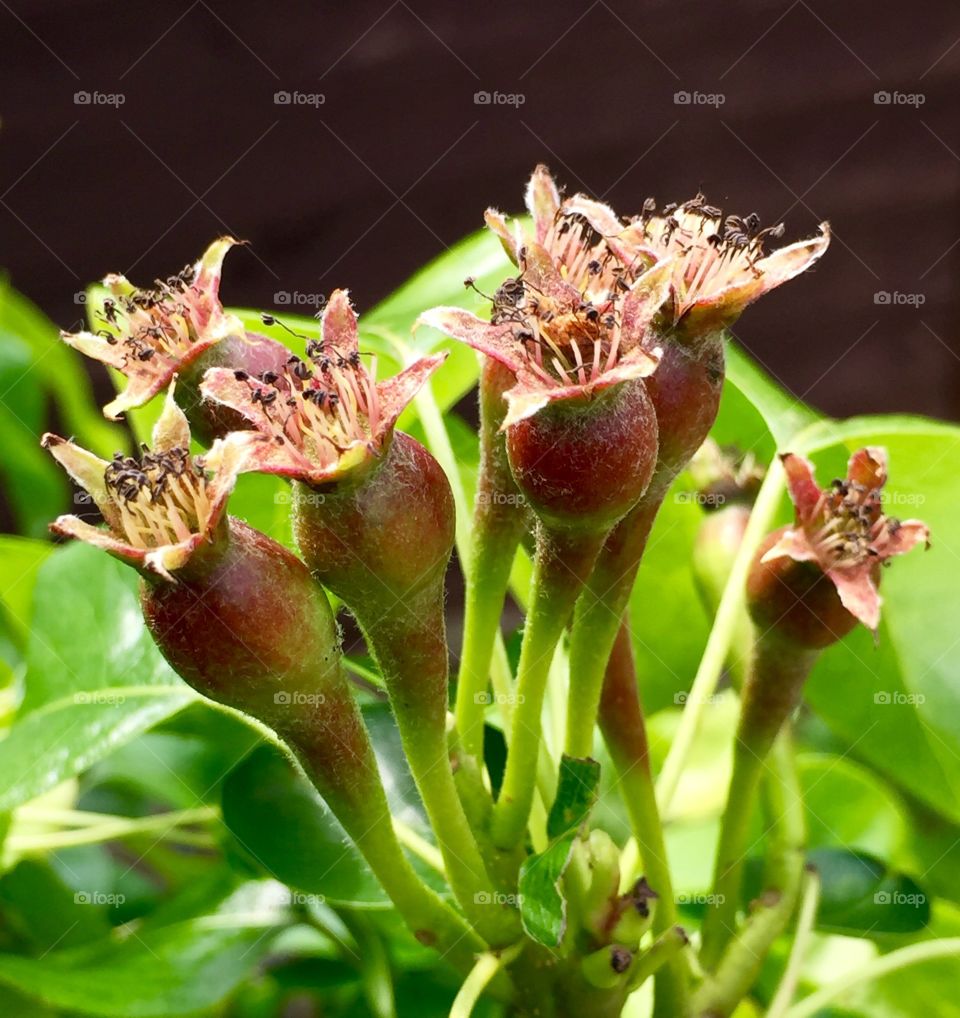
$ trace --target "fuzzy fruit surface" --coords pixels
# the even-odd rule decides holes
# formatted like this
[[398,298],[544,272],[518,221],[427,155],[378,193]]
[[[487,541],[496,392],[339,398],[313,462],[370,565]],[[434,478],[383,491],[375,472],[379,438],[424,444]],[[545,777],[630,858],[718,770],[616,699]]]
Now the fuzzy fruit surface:
[[[753,561],[747,583],[747,603],[752,619],[762,632],[772,630],[801,647],[818,650],[833,644],[855,628],[858,621],[843,605],[833,583],[815,563],[799,562],[787,557],[781,557],[762,563],[763,555],[780,539],[788,528],[784,527],[767,536],[761,544]],[[874,581],[879,583],[880,571],[879,565],[874,572]]]
[[166,660],[192,687],[205,696],[249,714],[275,729],[311,758],[315,771],[338,772],[363,755],[364,732],[356,730],[356,713],[339,665],[339,636],[326,596],[301,561],[284,547],[232,517],[214,544],[199,551],[174,582],[142,580],[141,603],[147,627]]
[[248,331],[242,336],[232,334],[210,347],[179,377],[175,394],[176,401],[187,417],[193,436],[204,446],[232,431],[250,429],[250,424],[240,413],[228,407],[205,400],[200,393],[200,385],[207,370],[216,366],[243,371],[252,376],[260,376],[270,371],[279,373],[291,355],[284,345],[270,338]]
[[503,394],[517,383],[514,373],[493,358],[487,357],[484,361],[479,385],[480,427],[480,453],[481,457],[475,510],[478,526],[485,527],[488,521],[495,526],[500,520],[509,525],[523,514],[522,498],[511,470],[506,447],[506,438],[500,427],[508,410]]
[[423,446],[403,433],[396,433],[382,459],[353,484],[343,481],[322,490],[295,482],[293,524],[297,545],[315,577],[349,604],[384,605],[386,609],[430,586],[443,576],[454,543],[455,513],[451,487],[441,467]]
[[670,482],[686,465],[705,440],[717,416],[723,385],[725,367],[722,334],[713,333],[691,346],[669,339],[663,343],[663,354],[656,371],[644,381],[655,409],[659,431],[658,480],[661,474]]
[[654,408],[642,378],[625,382],[590,398],[574,398],[552,403],[530,417],[511,425],[507,432],[507,448],[513,477],[535,511],[549,525],[560,529],[589,530],[611,526],[635,505],[647,488],[657,457],[657,423]]

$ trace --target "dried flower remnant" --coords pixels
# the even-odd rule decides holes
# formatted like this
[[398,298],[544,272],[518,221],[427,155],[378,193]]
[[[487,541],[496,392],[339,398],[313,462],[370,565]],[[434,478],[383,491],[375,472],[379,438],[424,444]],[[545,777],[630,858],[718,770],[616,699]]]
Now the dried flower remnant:
[[206,457],[190,456],[190,430],[185,416],[174,401],[174,385],[169,386],[163,411],[154,429],[152,447],[144,448],[139,459],[117,453],[111,461],[103,460],[71,442],[51,434],[44,435],[43,444],[74,479],[90,494],[108,526],[105,530],[72,515],[60,516],[50,527],[55,533],[92,543],[142,571],[172,580],[172,573],[184,566],[201,546],[213,541],[241,465],[239,450],[229,443],[218,442]]
[[[758,620],[770,620],[784,596],[775,596],[774,586],[794,588],[806,578],[816,597],[809,592],[800,602],[824,623],[817,635],[830,643],[835,632],[841,635],[859,621],[874,631],[879,624],[881,601],[878,589],[880,567],[920,543],[929,544],[929,528],[919,520],[901,521],[884,513],[882,491],[887,479],[886,453],[881,447],[868,447],[855,452],[849,460],[847,478],[834,480],[826,490],[818,487],[810,461],[791,452],[782,457],[795,514],[795,523],[770,536],[759,551],[750,580],[751,610]],[[798,619],[798,607],[783,621]],[[817,576],[824,576],[829,584],[817,583]],[[803,629],[809,640],[815,635]]]
[[681,204],[668,204],[658,211],[655,199],[646,199],[642,213],[623,227],[612,210],[579,195],[564,204],[569,212],[582,214],[624,265],[639,266],[669,258],[672,264],[673,324],[683,323],[683,332],[691,335],[730,326],[750,303],[808,269],[822,256],[830,242],[829,223],[820,223],[819,235],[767,252],[768,244],[783,237],[783,223],[763,228],[758,213],[743,215],[729,214],[707,203],[702,193]]
[[305,360],[289,354],[281,368],[258,374],[218,367],[208,371],[200,388],[205,399],[240,413],[255,431],[245,438],[253,468],[318,485],[335,481],[380,455],[389,444],[398,416],[444,359],[444,354],[421,359],[394,377],[377,383],[375,358],[365,367],[359,349],[357,319],[346,290],[336,290],[322,313],[321,338],[308,341]]
[[223,258],[238,241],[226,236],[212,243],[198,262],[165,279],[156,279],[152,287],[138,288],[121,275],[108,275],[103,282],[109,293],[95,314],[101,326],[96,332],[61,333],[61,338],[70,346],[120,372],[128,379],[125,389],[103,409],[108,418],[115,419],[126,411],[143,405],[168,386],[175,375],[179,378],[178,397],[200,438],[223,436],[236,421],[216,421],[201,404],[196,388],[204,370],[217,363],[264,372],[283,363],[288,353],[283,345],[263,336],[246,332],[239,318],[223,309],[219,296]]

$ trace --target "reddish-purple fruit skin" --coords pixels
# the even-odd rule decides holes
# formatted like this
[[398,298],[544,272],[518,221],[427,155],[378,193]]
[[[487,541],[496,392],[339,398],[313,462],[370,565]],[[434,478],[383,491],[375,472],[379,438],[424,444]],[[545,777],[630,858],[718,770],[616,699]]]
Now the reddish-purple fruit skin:
[[293,744],[306,760],[322,792],[335,805],[341,801],[343,787],[354,783],[365,766],[366,734],[339,665],[339,637],[327,599],[302,562],[288,550],[242,522],[230,518],[212,546],[200,549],[185,569],[178,571],[177,582],[143,580],[141,587],[141,603],[146,624],[162,654],[184,680],[203,695],[256,717]]
[[[833,583],[815,563],[798,562],[786,557],[779,557],[767,562],[762,561],[763,556],[780,538],[787,528],[782,528],[764,538],[755,556],[747,582],[747,603],[752,619],[761,632],[774,631],[781,637],[803,648],[818,650],[830,646],[854,629],[858,621],[843,605]],[[878,582],[880,570],[878,566],[873,579]]]
[[621,384],[591,398],[556,401],[508,428],[506,445],[513,476],[538,516],[553,528],[594,531],[610,527],[630,511],[647,489],[657,457],[657,423],[653,405],[641,378]]
[[443,577],[454,544],[455,512],[451,487],[441,467],[427,450],[408,435],[397,432],[382,459],[352,485],[345,481],[321,489],[295,484],[293,524],[296,541],[307,564],[320,581],[349,604],[364,603],[392,605],[399,599],[410,597]]
[[718,333],[703,339],[693,348],[668,339],[664,344],[662,357],[656,371],[644,381],[655,408],[659,430],[659,455],[655,480],[651,486],[650,497],[662,486],[664,491],[704,442],[717,416],[724,379],[724,358],[722,338]]
[[224,367],[234,370],[241,370],[253,376],[260,376],[267,371],[280,372],[291,354],[284,345],[271,338],[248,332],[243,336],[231,335],[210,347],[179,376],[175,395],[176,401],[187,417],[194,437],[203,445],[208,445],[232,431],[248,430],[251,426],[243,415],[228,407],[205,400],[200,393],[200,385],[207,370],[214,367]]

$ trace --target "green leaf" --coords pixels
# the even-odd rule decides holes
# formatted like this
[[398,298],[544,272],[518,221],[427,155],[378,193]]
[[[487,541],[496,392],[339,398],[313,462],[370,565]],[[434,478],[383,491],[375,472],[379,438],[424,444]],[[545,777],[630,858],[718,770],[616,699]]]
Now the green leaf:
[[3,534],[0,538],[0,598],[9,611],[19,638],[25,643],[31,623],[33,592],[38,570],[54,549],[54,545],[47,541],[31,540]]
[[597,799],[600,776],[600,763],[590,758],[575,758],[564,754],[561,758],[557,792],[547,820],[547,834],[551,840],[578,828],[586,821]]
[[557,947],[562,941],[566,925],[566,903],[561,886],[561,879],[570,859],[579,826],[585,822],[597,798],[600,776],[600,766],[595,760],[574,758],[564,755],[561,761],[558,789],[548,820],[548,833],[553,840],[545,851],[524,861],[519,874],[518,897],[522,924],[527,934],[539,943],[549,947]]
[[105,690],[79,692],[46,704],[17,721],[0,744],[0,813],[30,800],[88,768],[137,736],[195,701],[198,697],[187,686],[115,686]]
[[[820,415],[773,381],[764,371],[735,344],[729,344],[726,353],[727,361],[726,378],[749,402],[761,415],[778,445],[785,446],[794,435],[820,419]],[[743,437],[738,440],[743,444]]]
[[930,922],[930,900],[923,888],[907,875],[889,870],[884,862],[869,854],[840,848],[821,848],[810,853],[809,862],[817,868],[822,881],[821,895],[817,915],[817,926],[822,929],[862,936],[890,933],[909,933],[923,929]]
[[390,296],[365,316],[368,325],[386,325],[399,331],[407,331],[421,312],[434,306],[452,304],[474,308],[490,306],[475,291],[465,288],[464,279],[473,277],[477,289],[492,294],[506,276],[515,270],[506,255],[498,239],[488,231],[484,230],[473,234],[454,245],[418,272]]
[[[0,981],[57,1007],[102,1018],[156,1018],[192,1014],[215,1006],[252,973],[271,944],[270,934],[283,920],[275,905],[252,898],[242,912],[238,909],[157,928],[147,926],[124,935],[119,932],[101,941],[81,948],[54,952],[38,959],[0,954]],[[282,888],[269,888],[275,900]]]
[[527,935],[539,943],[549,947],[557,947],[561,942],[566,928],[566,901],[561,890],[560,882],[571,856],[576,837],[575,833],[571,833],[552,843],[544,852],[526,859],[519,872],[518,895],[522,925]]
[[135,573],[95,548],[78,543],[57,550],[39,567],[34,594],[34,613],[27,654],[26,690],[23,704],[11,731],[0,744],[0,811],[11,808],[74,776],[198,698],[166,664],[144,627],[137,599]]
[[16,291],[4,278],[0,283],[0,344],[5,346],[11,336],[28,346],[30,353],[29,371],[32,379],[53,398],[66,431],[103,457],[109,457],[117,448],[126,448],[126,438],[121,428],[106,421],[94,398],[91,384],[85,371],[83,358],[60,340],[58,328],[24,296]]
[[138,579],[134,571],[96,548],[77,542],[57,550],[39,569],[34,596],[34,614],[29,648],[25,698],[21,715],[57,699],[62,710],[65,700],[77,696],[79,705],[90,705],[94,692],[116,687],[162,686],[188,689],[161,656],[143,624],[137,593]]
[[908,826],[901,804],[888,785],[865,768],[847,758],[828,754],[803,754],[798,755],[798,768],[807,818],[807,842],[812,847],[841,847],[863,851],[892,862],[897,861],[903,854],[907,836]]
[[86,903],[67,886],[45,859],[24,859],[0,879],[0,910],[5,924],[9,924],[23,939],[30,952],[45,953],[55,948],[64,949],[79,945],[106,935],[110,928],[101,910]]

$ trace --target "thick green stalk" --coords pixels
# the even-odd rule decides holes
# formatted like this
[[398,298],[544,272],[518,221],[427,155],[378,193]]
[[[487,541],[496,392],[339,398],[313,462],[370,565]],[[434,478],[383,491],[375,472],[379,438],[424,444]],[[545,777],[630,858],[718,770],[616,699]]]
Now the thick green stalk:
[[576,757],[590,756],[593,745],[593,737],[606,669],[631,593],[648,537],[671,479],[665,471],[659,471],[639,504],[617,525],[609,536],[576,606],[570,640],[570,681],[567,712],[566,753]]
[[542,523],[538,529],[530,602],[523,635],[508,756],[502,788],[494,809],[491,829],[494,843],[502,849],[510,849],[521,841],[529,818],[536,780],[541,737],[541,715],[547,680],[553,655],[578,595],[593,566],[604,535],[572,534],[548,530]]
[[464,752],[482,761],[485,705],[493,647],[498,632],[511,570],[518,544],[527,526],[527,509],[511,473],[503,434],[500,430],[506,414],[503,392],[515,383],[514,375],[507,369],[489,358],[484,361],[479,388],[480,429],[480,466],[474,511],[472,545],[465,575],[465,597],[463,641],[457,684],[455,712],[457,726]]
[[493,645],[498,631],[514,556],[525,525],[520,506],[505,510],[479,511],[475,514],[472,558],[466,579],[462,650],[458,675],[455,710],[457,727],[465,753],[479,760],[483,759],[483,739],[485,710]]
[[293,718],[286,727],[278,726],[278,733],[290,744],[323,797],[358,848],[401,915],[420,942],[435,947],[461,971],[470,971],[476,950],[482,949],[482,941],[468,928],[461,917],[423,883],[410,864],[397,839],[373,750],[357,705],[347,689],[340,703],[332,704],[330,691],[320,719],[330,717],[331,725]]
[[406,757],[440,847],[451,888],[472,925],[492,946],[502,946],[514,940],[521,930],[516,913],[494,900],[492,885],[456,788],[449,759],[446,721],[447,650],[442,599],[431,583],[426,588],[401,601],[384,615],[355,606],[355,612],[387,684]]
[[764,890],[754,905],[741,930],[725,950],[714,975],[706,980],[694,998],[694,1014],[700,1018],[727,1018],[750,990],[773,943],[786,927],[795,909],[803,879],[806,830],[802,793],[797,775],[790,732],[787,726],[775,741],[769,755],[764,786],[766,812],[772,824],[771,846],[764,879]]
[[707,969],[715,969],[727,944],[736,932],[736,917],[740,899],[742,868],[749,847],[747,842],[758,790],[774,740],[800,699],[803,684],[816,658],[817,652],[802,648],[770,631],[757,637],[750,674],[744,687],[740,717],[734,750],[733,770],[722,820],[714,871],[713,904],[709,905],[704,919],[701,961]]
[[[661,819],[658,809],[650,766],[646,729],[627,626],[623,624],[619,629],[606,671],[599,711],[600,728],[611,755],[647,880],[659,896],[654,913],[654,932],[664,934],[676,925],[677,913]],[[670,956],[667,964],[656,977],[656,1015],[683,1015],[687,996],[686,968],[680,955]]]

